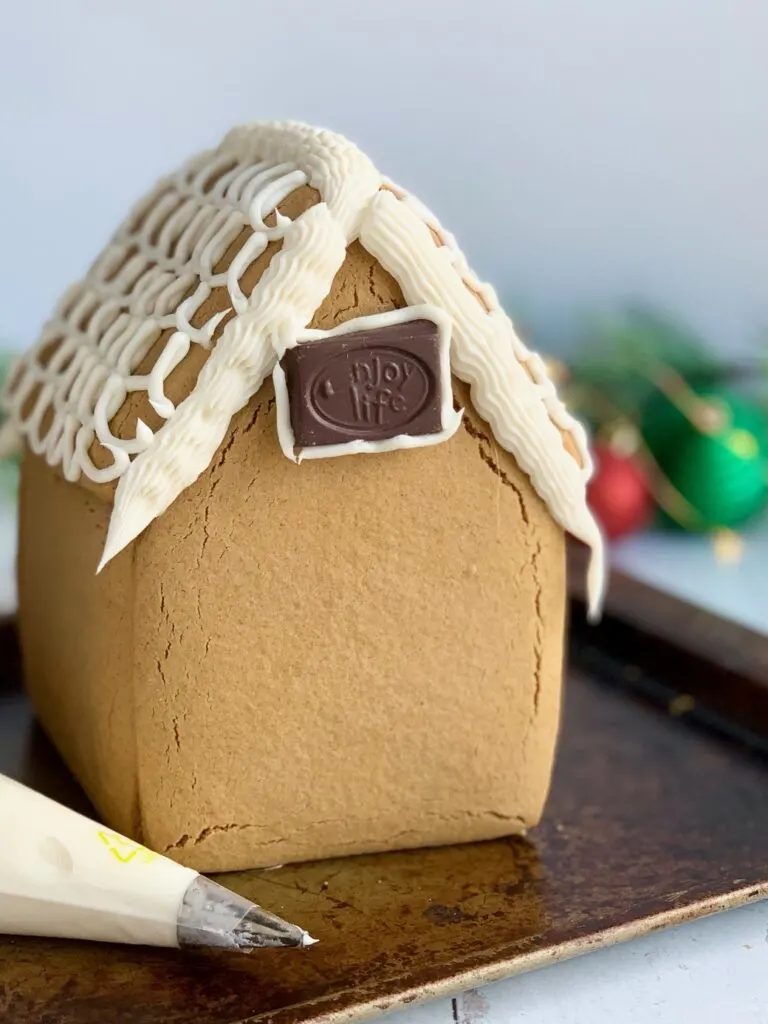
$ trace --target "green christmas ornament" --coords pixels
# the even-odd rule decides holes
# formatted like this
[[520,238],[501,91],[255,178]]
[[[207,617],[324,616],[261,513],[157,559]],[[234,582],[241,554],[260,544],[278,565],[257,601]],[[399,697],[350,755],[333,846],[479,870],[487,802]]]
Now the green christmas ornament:
[[667,473],[670,462],[675,461],[679,435],[685,434],[693,425],[680,406],[664,393],[656,391],[643,408],[640,428],[642,439],[661,470]]
[[740,526],[768,505],[768,417],[762,408],[727,389],[688,389],[679,395],[657,394],[647,403],[642,425],[643,439],[665,481],[668,493],[684,500],[675,502],[674,511],[662,500],[670,519],[686,529],[701,531]]

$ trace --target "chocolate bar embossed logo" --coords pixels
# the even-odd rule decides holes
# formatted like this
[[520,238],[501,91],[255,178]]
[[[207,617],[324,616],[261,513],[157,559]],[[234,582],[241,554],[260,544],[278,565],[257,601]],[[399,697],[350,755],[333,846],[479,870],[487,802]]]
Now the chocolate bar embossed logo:
[[[416,419],[433,398],[434,376],[423,362],[406,352],[392,348],[377,347],[336,352],[318,372],[309,391],[310,412],[318,419],[342,431],[350,431],[356,436],[381,439],[383,432],[401,433]],[[434,428],[440,430],[439,415]]]
[[280,438],[284,452],[291,457],[307,458],[432,444],[451,436],[459,421],[453,409],[448,350],[450,327],[445,318],[429,307],[419,307],[358,319],[329,332],[310,331],[305,338],[286,350],[274,373]]

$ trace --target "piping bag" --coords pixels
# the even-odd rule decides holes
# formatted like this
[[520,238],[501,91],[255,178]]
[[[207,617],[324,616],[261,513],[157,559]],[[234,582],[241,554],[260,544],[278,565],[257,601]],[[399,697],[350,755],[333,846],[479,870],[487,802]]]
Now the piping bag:
[[297,925],[291,924],[191,869],[184,867],[0,774],[0,933],[68,938],[180,948],[218,948],[246,951],[259,947],[303,947],[316,941]]

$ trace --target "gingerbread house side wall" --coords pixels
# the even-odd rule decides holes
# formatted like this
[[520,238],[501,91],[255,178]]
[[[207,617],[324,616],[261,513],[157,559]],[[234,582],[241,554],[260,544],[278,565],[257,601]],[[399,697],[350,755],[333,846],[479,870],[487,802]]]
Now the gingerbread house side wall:
[[18,620],[26,686],[40,721],[104,819],[120,831],[140,838],[133,705],[133,553],[127,550],[97,578],[95,571],[112,507],[76,484],[70,483],[38,457],[26,452],[22,463],[20,498],[20,526],[18,564],[19,602]]
[[[450,443],[426,449],[321,461],[297,467],[283,456],[277,444],[273,391],[268,383],[235,418],[210,467],[136,544],[136,700],[139,776],[144,836],[149,844],[200,870],[226,870],[341,854],[470,840],[523,831],[538,821],[548,789],[559,713],[565,592],[563,534],[512,458],[497,448],[487,427],[468,405],[465,425]],[[398,287],[357,243],[312,325],[321,328],[403,303]]]
[[272,390],[267,384],[236,420],[209,474],[188,490],[141,540],[137,553],[136,701],[143,831],[148,844],[200,870],[228,870],[345,854],[474,840],[524,831],[538,822],[549,786],[559,714],[565,596],[563,535],[516,466],[483,439],[484,425],[475,416],[451,442],[433,448],[294,465],[278,451]]
[[[521,739],[525,762],[530,772],[522,791],[527,793],[524,815],[527,829],[539,823],[549,794],[559,729],[564,675],[567,601],[566,535],[513,457],[496,443],[489,425],[481,418],[472,405],[469,386],[454,378],[454,394],[464,407],[463,433],[473,440],[478,461],[498,480],[498,486],[517,503],[519,534],[515,543],[523,550],[518,615],[526,622],[525,634],[531,644],[529,678],[517,677],[516,682],[522,691],[522,702],[529,701],[530,717]],[[530,766],[540,766],[543,770],[530,770]]]

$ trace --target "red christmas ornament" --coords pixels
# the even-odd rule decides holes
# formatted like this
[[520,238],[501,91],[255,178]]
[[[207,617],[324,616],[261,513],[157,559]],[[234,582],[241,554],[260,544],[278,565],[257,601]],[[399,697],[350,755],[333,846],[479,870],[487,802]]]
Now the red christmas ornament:
[[644,470],[635,456],[620,453],[607,446],[598,444],[594,448],[595,471],[587,490],[588,501],[607,538],[613,540],[634,532],[647,525],[652,515],[653,505],[648,479]]

